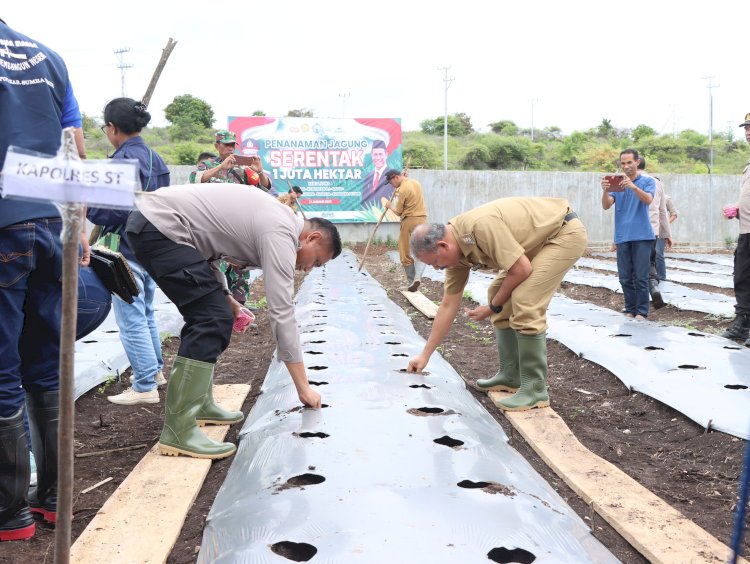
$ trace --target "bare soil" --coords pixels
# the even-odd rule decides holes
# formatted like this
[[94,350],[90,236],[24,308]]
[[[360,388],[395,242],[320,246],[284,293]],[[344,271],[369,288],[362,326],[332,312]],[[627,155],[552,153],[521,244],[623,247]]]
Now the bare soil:
[[[578,439],[593,452],[611,462],[727,545],[730,541],[745,442],[725,434],[704,429],[671,408],[642,394],[630,392],[615,376],[552,340],[548,341],[550,395],[553,408],[561,415]],[[125,390],[128,373],[105,390],[93,389],[76,402],[76,453],[87,453],[127,446],[146,445],[138,449],[75,459],[73,538],[77,537],[146,451],[157,441],[161,429],[163,404],[127,407],[111,404],[105,397]],[[254,404],[275,348],[266,309],[256,311],[257,327],[246,334],[236,334],[217,365],[215,383],[249,383],[253,388],[242,409],[247,414]],[[469,388],[510,437],[513,445],[591,527],[595,536],[625,563],[648,562],[555,475],[518,434],[484,394]],[[498,363],[493,330],[488,322],[477,324],[459,317],[441,348],[442,354],[468,383],[495,373]],[[168,559],[170,563],[195,562],[206,516],[231,463],[231,458],[215,462],[200,493],[188,515],[180,537]],[[12,542],[0,544],[0,562],[53,562],[54,529],[39,523],[35,537],[27,542]],[[410,313],[415,311],[397,290],[405,284],[403,270],[388,259],[386,246],[375,246],[368,252],[367,269],[387,290],[390,298]],[[729,322],[698,312],[680,311],[669,306],[651,313],[650,321],[714,332],[722,331]],[[619,311],[622,307],[622,295],[603,289],[565,284],[561,291],[570,297]],[[440,301],[443,285],[426,279],[419,290],[431,300]],[[417,331],[426,339],[432,323],[418,313],[410,316]],[[180,342],[172,338],[165,343],[166,374]],[[115,479],[85,495],[79,492],[109,476]],[[263,295],[262,279],[253,286],[253,300]],[[750,553],[750,535],[746,534],[741,553]],[[239,424],[232,428],[226,440],[236,441]],[[467,308],[473,303],[464,299]]]

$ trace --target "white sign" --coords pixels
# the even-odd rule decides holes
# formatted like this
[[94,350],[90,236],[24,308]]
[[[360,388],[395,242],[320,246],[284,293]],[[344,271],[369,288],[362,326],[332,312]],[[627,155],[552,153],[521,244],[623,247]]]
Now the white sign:
[[11,197],[71,203],[82,203],[92,206],[124,208],[132,208],[134,204],[135,192],[141,189],[138,177],[138,160],[87,160],[83,161],[62,159],[59,155],[52,158],[26,154],[11,146],[8,150],[3,168],[2,197]]

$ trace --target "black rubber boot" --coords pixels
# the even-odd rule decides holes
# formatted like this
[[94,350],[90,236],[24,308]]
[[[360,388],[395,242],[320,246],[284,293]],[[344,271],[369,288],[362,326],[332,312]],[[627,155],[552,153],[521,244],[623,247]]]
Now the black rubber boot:
[[750,315],[746,314],[737,314],[732,325],[721,336],[727,339],[742,341],[748,339],[750,336]]
[[29,504],[32,512],[41,515],[44,520],[50,523],[56,523],[57,480],[58,448],[59,392],[55,390],[27,394],[32,447],[37,465],[37,486],[29,490]]
[[651,278],[649,281],[649,289],[652,302],[654,309],[659,309],[667,305],[664,301],[659,288],[659,283],[657,279]]
[[30,473],[30,461],[28,447],[28,437],[23,425],[23,407],[15,414],[6,418],[0,417],[0,541],[21,540],[31,538],[35,532],[35,524],[26,499],[29,485]]

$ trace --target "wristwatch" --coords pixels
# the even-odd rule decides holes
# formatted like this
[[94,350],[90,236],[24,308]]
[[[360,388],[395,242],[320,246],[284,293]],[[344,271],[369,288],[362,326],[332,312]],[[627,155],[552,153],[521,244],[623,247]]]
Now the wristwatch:
[[494,314],[497,314],[501,312],[503,308],[503,306],[501,305],[497,306],[493,305],[490,301],[489,306],[489,307]]

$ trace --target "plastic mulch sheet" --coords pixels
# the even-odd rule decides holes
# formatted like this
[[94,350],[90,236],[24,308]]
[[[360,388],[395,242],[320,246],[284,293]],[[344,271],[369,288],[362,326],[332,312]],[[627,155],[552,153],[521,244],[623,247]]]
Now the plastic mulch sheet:
[[274,359],[256,403],[242,429],[240,447],[207,519],[198,562],[273,562],[378,563],[423,562],[437,563],[480,562],[613,562],[617,561],[591,534],[586,525],[510,445],[501,427],[472,396],[455,370],[435,352],[423,375],[403,373],[409,357],[420,351],[424,344],[405,314],[367,273],[358,273],[356,258],[349,253],[308,275],[298,294],[297,314],[309,378],[324,398],[322,410],[302,409],[285,366]]
[[[75,344],[75,363],[74,394],[76,399],[95,387],[128,368],[130,364],[120,340],[118,327],[115,320],[114,308],[97,329]],[[161,335],[179,335],[183,322],[182,317],[175,306],[166,297],[161,290],[157,289],[155,300],[155,318]]]
[[[560,342],[577,354],[609,370],[628,387],[643,393],[679,411],[699,424],[746,439],[750,439],[750,349],[720,337],[680,327],[669,327],[627,318],[617,312],[588,303],[573,300],[556,293],[548,310],[548,337]],[[467,290],[478,303],[487,303],[487,289],[492,278],[483,273],[472,272]],[[613,277],[571,269],[568,275],[590,279]],[[443,273],[427,267],[423,276],[438,280],[444,280]]]

